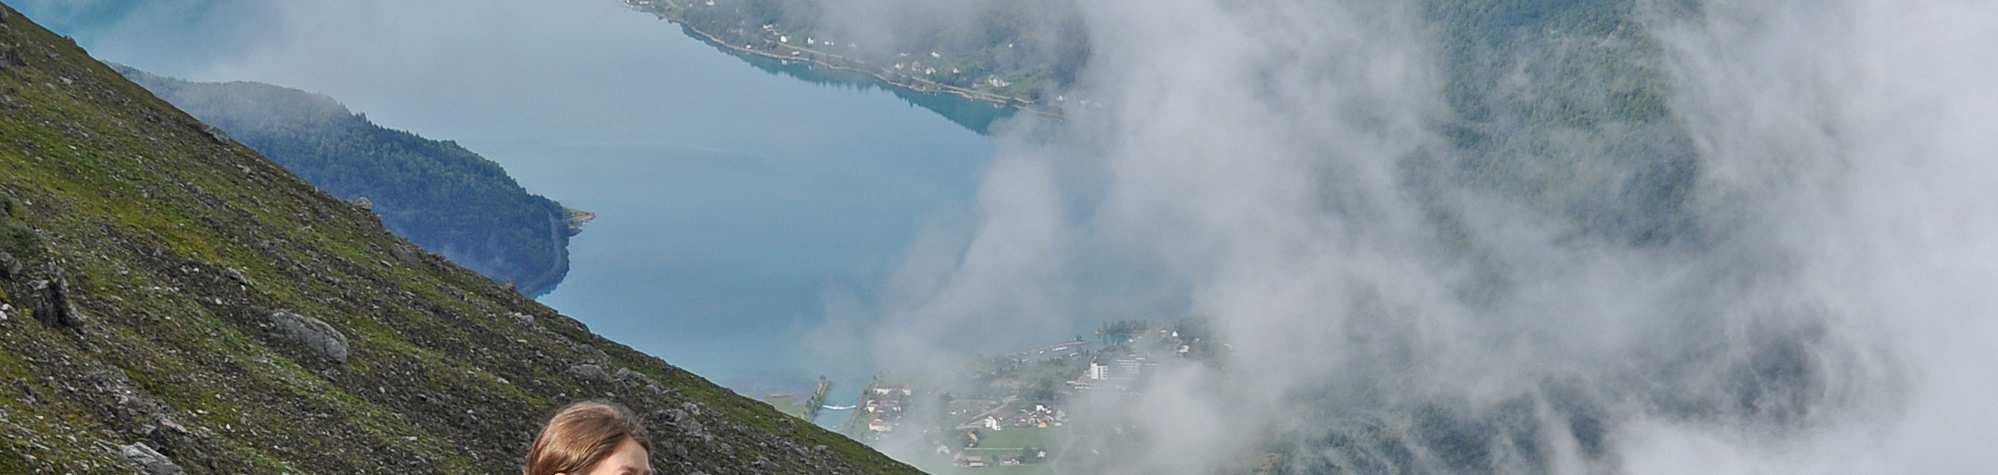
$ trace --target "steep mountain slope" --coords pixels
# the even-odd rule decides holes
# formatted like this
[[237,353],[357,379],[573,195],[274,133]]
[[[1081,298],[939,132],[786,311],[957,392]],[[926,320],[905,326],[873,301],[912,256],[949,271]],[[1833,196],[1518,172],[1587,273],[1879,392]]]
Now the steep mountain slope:
[[529,296],[547,292],[567,273],[567,240],[573,233],[566,209],[550,199],[527,192],[498,165],[450,141],[440,141],[378,126],[327,96],[256,82],[203,83],[158,76],[130,68],[113,66],[122,74],[170,103],[220,130],[328,193],[347,200],[367,199],[389,229],[414,243],[501,282],[515,283]]
[[656,441],[653,462],[659,473],[890,473],[910,470],[878,453],[589,332],[583,325],[395,237],[369,212],[320,191],[150,94],[8,7],[0,7],[0,313],[0,473],[129,472],[170,462],[195,473],[511,473],[537,424],[556,406],[580,398],[607,398],[628,404],[650,422]]

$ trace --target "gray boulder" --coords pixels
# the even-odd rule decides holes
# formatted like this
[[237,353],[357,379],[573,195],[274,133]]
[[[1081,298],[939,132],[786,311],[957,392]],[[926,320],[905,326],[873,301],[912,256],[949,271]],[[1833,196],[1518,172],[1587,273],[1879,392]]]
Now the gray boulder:
[[202,124],[202,131],[212,138],[216,143],[223,144],[229,144],[233,142],[229,137],[225,131],[207,124]]
[[286,311],[279,311],[271,315],[272,322],[283,336],[311,350],[323,358],[336,363],[345,363],[349,354],[349,344],[347,338],[333,326],[323,321]]
[[665,411],[670,426],[686,437],[712,442],[716,436],[705,430],[705,425],[698,420],[695,413],[681,409],[669,409]]
[[255,287],[254,283],[244,274],[240,270],[233,268],[225,268],[223,272],[226,277],[244,286]]
[[393,257],[407,265],[414,265],[423,264],[422,255],[422,251],[417,250],[411,246],[399,244],[390,246],[389,251]]
[[19,260],[4,250],[0,250],[0,280],[10,280],[22,273],[22,265]]
[[0,70],[4,70],[10,67],[16,67],[25,66],[25,62],[15,49],[0,49]]
[[144,473],[151,475],[176,475],[185,473],[183,469],[168,458],[143,443],[134,443],[121,448],[120,453],[125,459],[140,467]]
[[618,368],[611,376],[620,383],[633,385],[642,388],[646,389],[656,394],[663,394],[667,391],[658,382],[649,376],[626,368]]
[[62,270],[51,265],[52,280],[34,282],[34,288],[42,292],[42,299],[34,307],[34,314],[37,319],[48,325],[66,328],[80,327],[85,318],[84,314],[74,305],[72,291]]
[[611,381],[611,374],[605,370],[602,366],[594,364],[581,364],[569,367],[563,373],[569,376],[586,381],[605,382]]
[[628,383],[641,384],[651,383],[651,378],[641,373],[625,368],[619,368],[612,373],[612,377],[619,381]]

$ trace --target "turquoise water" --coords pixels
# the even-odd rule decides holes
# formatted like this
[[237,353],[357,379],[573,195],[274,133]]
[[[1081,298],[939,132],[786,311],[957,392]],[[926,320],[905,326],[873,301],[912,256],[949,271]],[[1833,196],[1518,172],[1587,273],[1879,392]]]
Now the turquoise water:
[[993,145],[969,127],[992,119],[974,118],[961,125],[915,104],[955,99],[909,97],[841,81],[800,81],[795,70],[747,63],[683,35],[677,26],[622,8],[619,1],[545,2],[503,1],[244,2],[173,0],[157,2],[25,2],[23,10],[75,39],[101,58],[195,80],[256,80],[328,94],[385,126],[455,141],[505,166],[528,190],[600,215],[571,245],[572,271],[559,287],[540,301],[583,321],[597,332],[747,393],[808,390],[814,375],[829,374],[839,383],[834,399],[858,389],[868,372],[863,358],[815,354],[797,346],[822,325],[825,302],[867,298],[924,223],[962,218]]

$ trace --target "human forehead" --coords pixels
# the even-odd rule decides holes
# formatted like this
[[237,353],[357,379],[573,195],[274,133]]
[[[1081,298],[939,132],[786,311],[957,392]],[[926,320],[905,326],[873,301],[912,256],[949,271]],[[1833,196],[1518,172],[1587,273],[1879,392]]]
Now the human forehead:
[[595,469],[591,471],[593,475],[650,475],[652,471],[650,466],[646,449],[635,441],[627,439],[620,444],[618,448],[601,461]]

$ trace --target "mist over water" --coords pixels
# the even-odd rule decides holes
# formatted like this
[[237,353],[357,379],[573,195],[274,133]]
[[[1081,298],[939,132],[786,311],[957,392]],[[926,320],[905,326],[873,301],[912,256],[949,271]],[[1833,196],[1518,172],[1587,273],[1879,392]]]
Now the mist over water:
[[[1998,207],[1987,196],[1998,179],[1989,115],[1997,109],[1998,6],[1975,2],[1640,2],[1630,9],[1638,25],[1562,49],[1629,41],[1665,84],[1665,137],[1633,147],[1558,151],[1505,162],[1450,135],[1464,111],[1452,108],[1440,26],[1405,1],[1081,2],[1093,53],[1078,90],[1108,105],[1068,110],[1067,122],[1017,120],[999,133],[1000,150],[984,180],[975,221],[918,243],[889,293],[870,305],[895,330],[863,341],[886,368],[940,376],[985,351],[1061,337],[1079,321],[1203,315],[1230,346],[1213,365],[1172,365],[1132,397],[1098,394],[1075,410],[1104,431],[1077,448],[1108,453],[1106,465],[1067,468],[1122,473],[1236,471],[1266,453],[1284,456],[1283,470],[1574,472],[1957,472],[1989,468],[1995,416],[1991,282],[1998,282]],[[1601,137],[1628,138],[1631,124],[1611,123],[1552,132],[1577,148]],[[1144,275],[1154,292],[1101,293],[1105,276]],[[1651,210],[1663,224],[1632,234],[1617,210]],[[1555,193],[1519,184],[1560,183]]]

